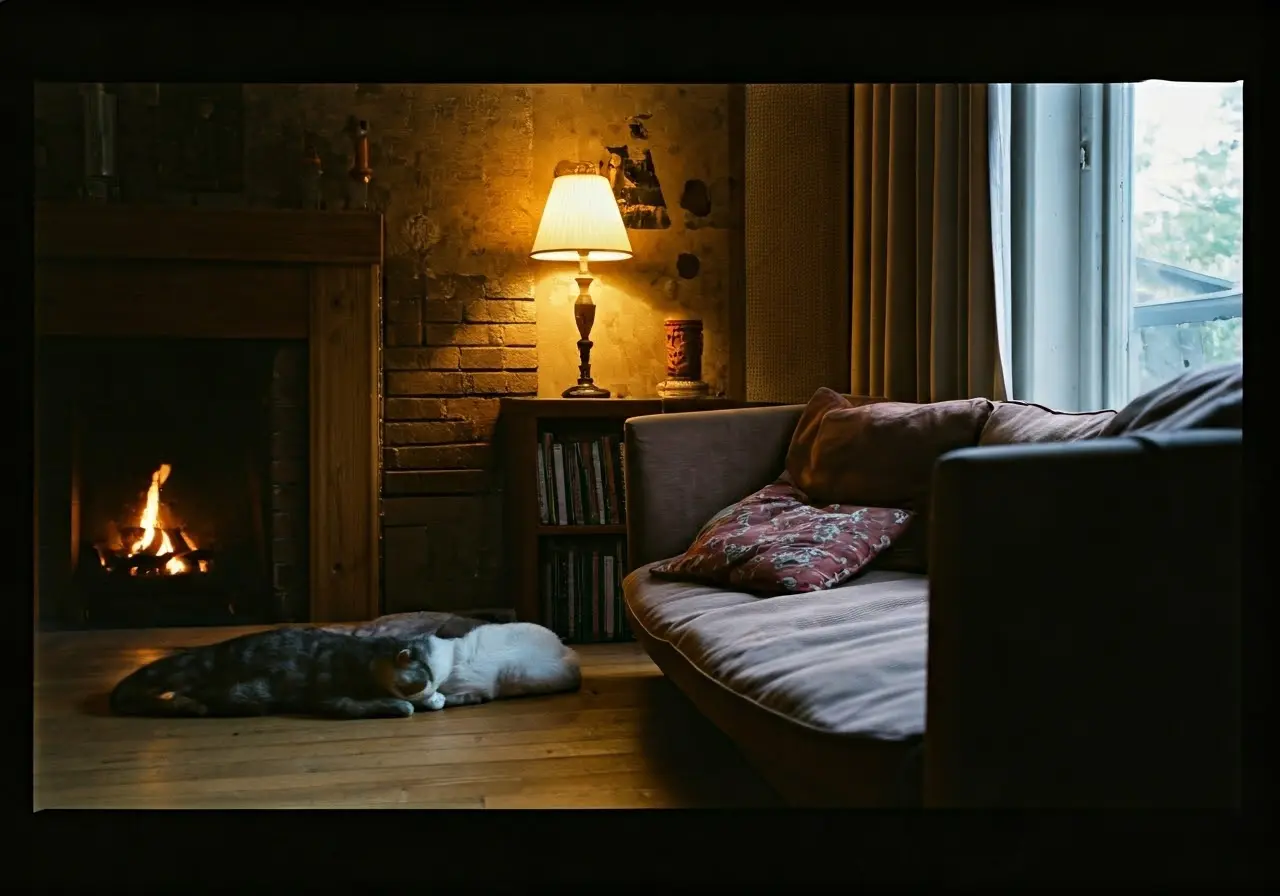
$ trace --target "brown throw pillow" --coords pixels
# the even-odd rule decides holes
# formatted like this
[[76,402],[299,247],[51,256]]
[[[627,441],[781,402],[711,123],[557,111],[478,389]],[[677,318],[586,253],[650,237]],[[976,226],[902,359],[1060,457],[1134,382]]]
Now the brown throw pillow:
[[716,514],[704,526],[686,553],[651,568],[655,576],[726,586],[762,595],[810,592],[832,588],[848,582],[905,530],[913,517],[909,511],[887,508],[835,505],[810,507],[802,493],[781,479]]
[[790,479],[815,505],[842,504],[909,509],[917,515],[908,534],[879,560],[879,567],[915,572],[927,572],[927,520],[933,466],[940,456],[954,449],[975,446],[994,405],[989,399],[975,398],[922,404],[882,401],[859,406],[825,387],[814,394],[798,422],[786,459]]
[[978,444],[982,446],[1025,443],[1071,441],[1096,437],[1117,413],[1111,410],[1081,413],[1056,411],[1038,404],[1012,400],[998,403],[983,428]]

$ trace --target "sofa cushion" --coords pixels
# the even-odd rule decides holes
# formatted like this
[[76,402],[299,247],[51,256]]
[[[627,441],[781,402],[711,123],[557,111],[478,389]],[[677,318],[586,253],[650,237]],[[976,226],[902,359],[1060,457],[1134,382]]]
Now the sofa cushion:
[[872,569],[851,583],[828,591],[761,598],[735,591],[665,580],[649,574],[651,567],[641,567],[624,580],[624,595],[637,624],[650,636],[668,643],[704,675],[763,709],[802,726],[826,733],[898,741],[924,733],[928,585],[925,576]]
[[887,401],[857,405],[830,389],[820,388],[803,411],[788,450],[786,468],[792,482],[816,505],[843,504],[907,509],[917,513],[908,532],[876,562],[878,566],[922,573],[927,570],[927,521],[933,465],[940,456],[954,449],[975,446],[994,405],[989,399],[979,398],[920,404]]
[[1037,404],[1013,400],[997,403],[982,429],[978,444],[982,446],[1021,443],[1071,441],[1099,436],[1106,424],[1117,414],[1111,410],[1078,413],[1057,411]]
[[1211,366],[1185,373],[1137,397],[1122,409],[1104,428],[1102,436],[1116,436],[1148,431],[1169,431],[1202,428],[1242,428],[1243,368],[1241,362]]
[[908,527],[913,514],[909,511],[889,508],[838,505],[815,507],[806,503],[806,496],[787,481],[777,481],[717,513],[703,527],[689,548],[681,555],[652,567],[652,574],[729,586],[757,594],[799,593],[833,588],[851,579]]

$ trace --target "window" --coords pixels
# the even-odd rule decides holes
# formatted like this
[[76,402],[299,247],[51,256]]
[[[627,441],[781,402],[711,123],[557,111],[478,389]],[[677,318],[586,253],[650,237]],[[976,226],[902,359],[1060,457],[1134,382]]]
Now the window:
[[1118,88],[1131,92],[1133,164],[1132,219],[1133,272],[1128,385],[1131,397],[1192,368],[1242,359],[1243,135],[1243,84],[1149,81]]
[[1009,150],[1010,292],[1007,309],[1012,350],[1012,396],[1071,410],[1121,406],[1136,395],[1187,370],[1242,358],[1243,132],[1243,84],[1147,81],[1134,84],[1043,84],[1010,86]]

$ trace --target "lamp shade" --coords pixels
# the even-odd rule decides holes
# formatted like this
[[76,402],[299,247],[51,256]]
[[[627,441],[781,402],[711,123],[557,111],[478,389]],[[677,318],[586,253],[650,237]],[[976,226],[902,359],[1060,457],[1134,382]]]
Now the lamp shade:
[[633,253],[622,217],[608,178],[598,174],[564,174],[554,178],[531,253],[533,259],[547,261],[578,261],[584,251],[589,262],[631,259]]

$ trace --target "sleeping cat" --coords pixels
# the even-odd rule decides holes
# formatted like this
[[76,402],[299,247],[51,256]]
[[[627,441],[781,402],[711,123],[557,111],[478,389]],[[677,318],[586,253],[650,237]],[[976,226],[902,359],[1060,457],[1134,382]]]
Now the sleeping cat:
[[526,622],[480,624],[456,638],[443,638],[431,633],[422,639],[431,681],[422,695],[414,701],[415,705],[430,710],[520,696],[575,691],[581,686],[581,674],[576,653],[562,643],[555,633],[542,626]]
[[412,716],[415,704],[436,692],[425,639],[362,637],[302,627],[287,627],[249,634],[206,646],[182,649],[138,669],[116,685],[109,700],[116,713],[142,715],[222,716],[266,715],[272,713],[307,713],[350,719],[383,716]]

